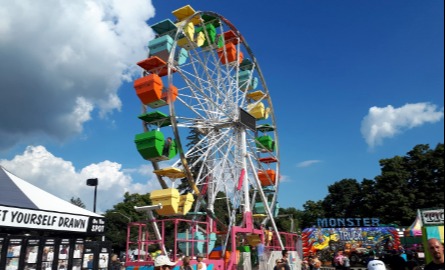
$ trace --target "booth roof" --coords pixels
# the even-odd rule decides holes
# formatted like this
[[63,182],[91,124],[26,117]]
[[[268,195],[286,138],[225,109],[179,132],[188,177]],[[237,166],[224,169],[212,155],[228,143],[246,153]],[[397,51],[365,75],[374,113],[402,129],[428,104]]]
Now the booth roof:
[[406,229],[404,233],[406,237],[411,236],[422,236],[422,227],[423,225],[421,217],[418,214],[415,220],[411,226]]
[[4,167],[0,166],[0,205],[6,206],[55,212],[86,216],[98,217],[102,217],[102,216],[72,204],[49,193],[31,184],[9,172]]

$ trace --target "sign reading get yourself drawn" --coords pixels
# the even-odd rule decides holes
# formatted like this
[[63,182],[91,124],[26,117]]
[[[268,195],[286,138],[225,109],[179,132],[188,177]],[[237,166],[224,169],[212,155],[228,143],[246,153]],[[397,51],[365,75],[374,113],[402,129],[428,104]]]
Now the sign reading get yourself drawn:
[[67,231],[78,232],[87,232],[89,217],[76,215],[36,210],[16,208],[14,207],[0,206],[0,226],[20,228],[42,229],[47,230]]

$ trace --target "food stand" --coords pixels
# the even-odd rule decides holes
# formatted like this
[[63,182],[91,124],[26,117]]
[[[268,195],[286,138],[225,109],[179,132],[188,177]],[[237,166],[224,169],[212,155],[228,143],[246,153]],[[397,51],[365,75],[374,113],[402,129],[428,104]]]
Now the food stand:
[[[444,209],[420,209],[419,212],[422,219],[422,225],[423,223],[422,232],[422,236],[424,247],[428,247],[428,240],[432,238],[436,238],[442,243],[444,243]],[[426,251],[426,262],[429,263],[432,259],[430,254]]]
[[[99,247],[107,247],[102,253],[108,252],[109,258],[111,250],[107,242],[90,240],[104,235],[105,221],[103,216],[76,206],[49,193],[23,180],[0,166],[0,269],[14,270],[25,269],[59,270],[66,269],[80,270],[84,259],[85,243],[89,243]],[[99,255],[94,267],[87,269],[99,270]],[[108,269],[108,263],[102,263],[100,269]]]

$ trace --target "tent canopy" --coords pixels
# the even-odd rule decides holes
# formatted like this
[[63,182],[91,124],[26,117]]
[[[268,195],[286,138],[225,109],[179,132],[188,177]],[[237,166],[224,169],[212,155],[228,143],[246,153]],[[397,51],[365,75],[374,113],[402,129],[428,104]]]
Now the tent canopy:
[[413,236],[413,237],[422,236],[422,227],[423,225],[421,217],[418,214],[415,220],[411,226],[406,229],[404,233],[406,237]]
[[104,220],[103,216],[74,205],[47,192],[31,184],[9,172],[4,167],[0,166],[0,227],[24,228],[50,230],[79,232],[98,233],[103,233],[104,224]]

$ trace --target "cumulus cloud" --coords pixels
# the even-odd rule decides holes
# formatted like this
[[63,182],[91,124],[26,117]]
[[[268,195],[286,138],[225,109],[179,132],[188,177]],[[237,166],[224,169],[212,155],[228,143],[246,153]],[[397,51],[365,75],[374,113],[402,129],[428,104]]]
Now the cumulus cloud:
[[135,63],[146,57],[146,43],[155,36],[145,21],[154,16],[154,8],[149,0],[88,0],[66,1],[51,0],[41,1],[24,0],[18,1],[0,0],[0,79],[2,86],[0,93],[0,124],[0,150],[8,148],[28,137],[42,135],[62,141],[76,134],[81,133],[85,122],[91,120],[93,110],[98,110],[100,116],[104,117],[110,113],[121,108],[121,102],[117,92],[122,83],[134,77],[139,71]]
[[[97,208],[98,212],[103,212],[118,203],[123,201],[124,192],[144,194],[156,189],[160,188],[156,176],[152,173],[153,169],[144,167],[135,169],[132,173],[122,170],[122,165],[111,161],[104,161],[96,164],[92,164],[80,169],[76,169],[71,162],[55,156],[42,146],[30,146],[21,154],[16,156],[10,160],[0,160],[0,164],[12,173],[30,183],[58,197],[68,201],[73,197],[81,199],[86,205],[89,210],[93,209],[93,188],[86,186],[86,180],[90,178],[99,178],[97,201]],[[132,176],[137,176],[140,172],[144,172],[143,177],[148,180],[139,183],[134,180]]]
[[315,164],[322,162],[321,160],[306,160],[308,161],[304,161],[297,164],[297,167],[300,168],[304,168],[309,167]]
[[378,107],[371,107],[367,116],[362,120],[361,131],[362,134],[370,148],[381,145],[385,138],[391,138],[409,129],[415,128],[427,123],[434,123],[443,119],[444,115],[444,108],[438,109],[436,105],[428,103],[418,103],[414,104],[407,104],[399,108],[395,108],[390,105],[382,108]]

